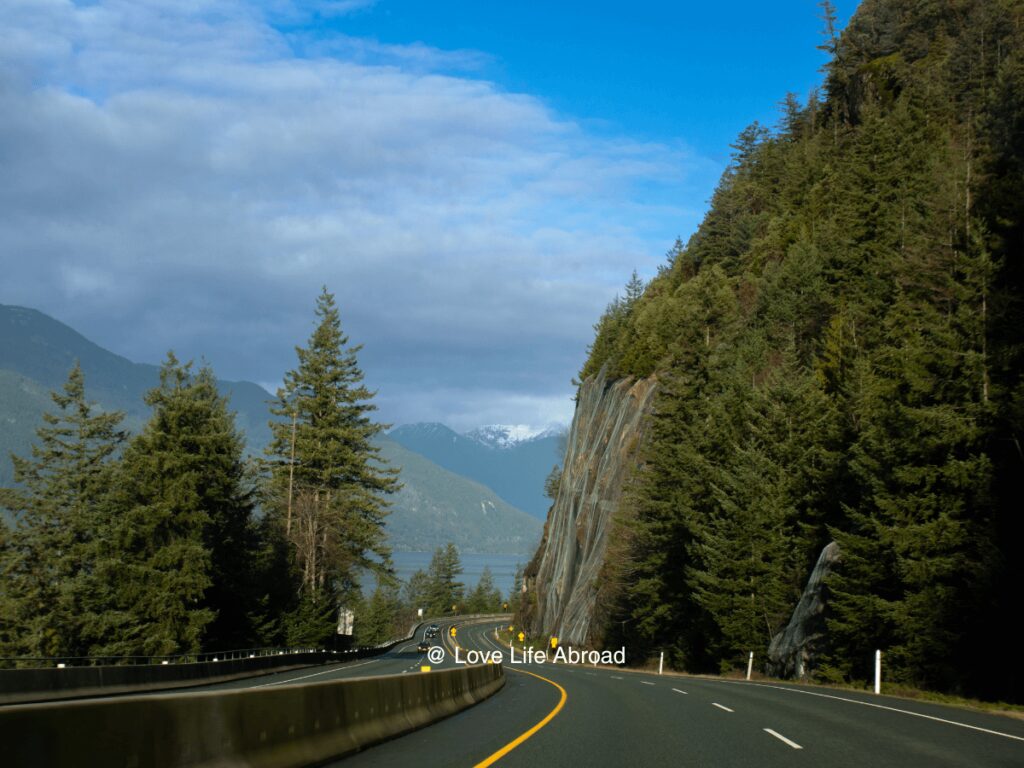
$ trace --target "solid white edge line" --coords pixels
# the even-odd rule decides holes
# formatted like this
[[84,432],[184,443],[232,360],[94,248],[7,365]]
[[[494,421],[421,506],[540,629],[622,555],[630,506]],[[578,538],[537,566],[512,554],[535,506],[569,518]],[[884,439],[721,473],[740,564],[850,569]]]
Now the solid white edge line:
[[682,694],[687,695],[687,692],[676,688],[672,688],[673,691]]
[[785,743],[794,749],[802,749],[802,746],[796,743],[775,731],[769,728],[763,728],[764,731]]
[[794,688],[758,683],[749,683],[738,681],[718,681],[725,683],[733,683],[743,685],[751,685],[798,693],[862,705],[875,708],[909,715],[943,723],[1024,742],[1024,737],[997,731],[956,721],[949,720],[925,714],[869,702]]
[[731,709],[720,704],[712,702],[712,706],[716,707],[730,713],[734,712],[735,711]]

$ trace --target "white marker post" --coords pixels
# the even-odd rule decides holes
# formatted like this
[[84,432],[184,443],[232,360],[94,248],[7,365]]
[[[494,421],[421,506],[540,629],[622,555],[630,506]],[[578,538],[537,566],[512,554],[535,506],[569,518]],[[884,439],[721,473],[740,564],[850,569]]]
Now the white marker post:
[[875,659],[875,669],[874,692],[876,694],[880,694],[881,686],[881,664],[882,654],[881,650],[876,650]]
[[662,651],[660,655],[659,666],[659,675],[662,675],[663,667],[664,656],[664,652]]
[[751,680],[753,659],[754,653],[751,651],[749,654],[747,671],[746,676],[747,681]]

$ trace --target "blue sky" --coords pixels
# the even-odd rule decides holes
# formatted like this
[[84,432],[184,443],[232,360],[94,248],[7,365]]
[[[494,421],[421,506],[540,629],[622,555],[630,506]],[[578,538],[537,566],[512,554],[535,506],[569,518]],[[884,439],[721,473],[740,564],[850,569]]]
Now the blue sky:
[[[292,26],[320,38],[340,34],[395,45],[421,44],[448,51],[474,54],[463,67],[468,74],[494,80],[507,90],[541,96],[554,110],[586,122],[590,129],[647,140],[686,143],[702,155],[721,163],[728,160],[728,142],[753,119],[774,122],[777,102],[790,90],[802,96],[821,83],[818,69],[827,59],[816,47],[823,26],[815,0],[768,3],[747,0],[713,3],[679,2],[526,2],[504,3],[398,0],[367,4],[342,17],[318,16],[313,24]],[[856,6],[854,2],[839,0],[835,5],[843,25]]]
[[[0,37],[0,227],[0,302],[40,308],[129,359],[157,363],[171,347],[182,357],[206,357],[220,377],[253,380],[274,388],[311,330],[313,302],[322,283],[336,293],[347,333],[364,348],[360,358],[385,420],[397,423],[435,419],[462,430],[489,423],[547,424],[572,418],[572,377],[583,362],[593,323],[633,270],[651,277],[677,235],[686,238],[698,224],[738,131],[755,119],[771,125],[788,90],[802,97],[821,80],[820,23],[816,3],[754,4],[473,3],[340,0],[190,0],[0,0],[6,33]],[[841,23],[854,11],[852,2],[837,2]]]

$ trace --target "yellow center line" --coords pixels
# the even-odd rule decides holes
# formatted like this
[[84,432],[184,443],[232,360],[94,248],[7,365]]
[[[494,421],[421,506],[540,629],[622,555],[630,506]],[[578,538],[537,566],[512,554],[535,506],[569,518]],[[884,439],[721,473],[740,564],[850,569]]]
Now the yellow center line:
[[567,699],[567,693],[561,685],[549,679],[528,671],[508,666],[509,670],[517,673],[529,675],[550,684],[560,691],[560,699],[558,703],[542,720],[484,760],[476,764],[473,768],[486,768],[496,762],[530,738],[549,723],[563,708]]

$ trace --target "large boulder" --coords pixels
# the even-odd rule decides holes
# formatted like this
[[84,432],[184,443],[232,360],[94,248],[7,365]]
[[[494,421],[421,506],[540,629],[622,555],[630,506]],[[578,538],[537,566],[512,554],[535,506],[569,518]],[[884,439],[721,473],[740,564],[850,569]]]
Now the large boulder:
[[840,551],[837,542],[832,542],[823,548],[802,595],[786,628],[774,637],[769,647],[766,671],[771,677],[808,679],[816,665],[817,656],[823,645],[826,630],[825,617],[828,596],[825,582],[828,575],[840,559]]

